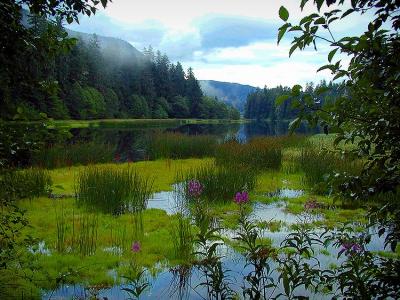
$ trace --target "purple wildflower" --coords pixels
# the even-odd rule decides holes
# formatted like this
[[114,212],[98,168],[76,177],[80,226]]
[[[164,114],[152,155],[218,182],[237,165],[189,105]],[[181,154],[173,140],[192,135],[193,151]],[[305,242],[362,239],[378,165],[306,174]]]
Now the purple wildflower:
[[304,205],[304,209],[308,210],[312,210],[320,207],[321,206],[320,203],[319,203],[314,199],[309,199]]
[[238,204],[247,203],[249,200],[249,196],[247,192],[245,191],[241,192],[237,192],[234,198],[234,201]]
[[140,251],[141,249],[141,247],[140,242],[136,241],[132,243],[131,251],[136,253]]
[[358,243],[349,241],[345,242],[343,242],[341,243],[342,249],[342,251],[351,252],[352,254],[357,253],[359,253],[363,251],[364,250],[363,246]]
[[192,197],[199,197],[201,194],[203,190],[203,187],[201,183],[197,180],[190,180],[188,184],[188,194]]

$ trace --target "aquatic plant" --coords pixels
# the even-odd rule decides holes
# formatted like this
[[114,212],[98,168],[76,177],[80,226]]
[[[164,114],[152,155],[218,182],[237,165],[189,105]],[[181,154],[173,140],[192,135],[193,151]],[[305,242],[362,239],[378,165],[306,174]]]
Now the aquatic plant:
[[218,234],[221,228],[213,227],[211,221],[212,220],[206,213],[198,215],[198,233],[197,233],[194,241],[197,246],[197,250],[194,254],[198,257],[193,263],[203,274],[203,281],[198,285],[206,288],[208,296],[212,299],[228,299],[233,297],[234,293],[230,285],[228,274],[229,274],[230,270],[224,269],[221,261],[221,257],[217,254],[217,248],[224,244]]
[[209,135],[187,135],[179,133],[168,132],[164,133],[156,133],[149,137],[147,144],[147,151],[150,159],[156,159],[165,158],[178,159],[194,157],[210,157],[214,155],[215,149],[217,142],[216,137]]
[[29,168],[23,170],[4,172],[0,177],[0,197],[3,198],[21,199],[24,198],[32,199],[38,197],[46,195],[50,190],[51,184],[52,186],[52,181],[48,171],[44,169],[38,168]]
[[32,159],[32,165],[50,169],[65,167],[70,167],[76,165],[85,165],[99,163],[104,163],[113,161],[115,147],[109,144],[90,142],[77,142],[75,143],[57,144],[51,145],[34,155]]
[[175,257],[177,259],[187,263],[191,263],[193,256],[193,250],[194,234],[192,229],[192,225],[189,219],[184,217],[184,215],[178,212],[177,217],[177,224],[174,225],[171,231],[171,235],[173,242]]
[[130,297],[127,299],[131,300],[135,300],[140,299],[141,294],[148,288],[150,287],[150,284],[146,277],[146,269],[140,267],[134,264],[131,264],[131,271],[129,275],[121,276],[127,281],[126,286],[127,287],[122,287],[121,290],[127,292]]
[[65,252],[66,248],[66,244],[68,228],[67,224],[66,215],[65,210],[64,212],[64,207],[63,203],[59,204],[60,208],[55,207],[56,228],[57,233],[56,238],[56,250],[61,253]]
[[90,209],[99,210],[107,213],[120,214],[126,211],[136,212],[146,208],[148,198],[152,195],[152,185],[153,181],[148,178],[141,177],[132,167],[118,169],[113,167],[102,167],[90,166],[85,168],[78,174],[75,187],[77,198],[77,203]]
[[300,168],[304,173],[303,181],[305,185],[313,188],[316,193],[326,193],[328,188],[324,184],[330,175],[339,172],[346,172],[355,175],[361,171],[362,166],[362,162],[356,159],[348,157],[341,157],[337,154],[310,146],[301,150],[301,154],[298,159]]
[[234,139],[229,140],[218,146],[217,146],[215,155],[216,159],[216,164],[220,166],[227,166],[248,167],[259,171],[273,169],[277,170],[281,168],[283,155],[282,150],[284,147],[283,139],[275,137],[266,137],[264,138],[256,138],[252,139],[246,143],[240,143],[238,140]]
[[88,213],[83,213],[77,216],[79,217],[74,221],[73,226],[74,226],[72,238],[73,238],[72,245],[72,251],[78,253],[83,256],[88,256],[94,254],[96,250],[97,246],[98,222],[98,214],[94,213],[86,214]]
[[186,202],[192,202],[194,198],[191,195],[189,189],[194,190],[194,186],[189,186],[189,182],[196,182],[196,189],[200,189],[201,185],[201,194],[197,197],[212,203],[222,201],[226,202],[231,200],[237,191],[250,191],[254,189],[257,181],[257,172],[250,168],[236,167],[226,168],[228,167],[218,167],[213,164],[208,164],[190,170],[184,174],[177,174],[176,182],[188,182],[182,188],[178,190],[182,198],[186,199]]
[[246,267],[250,267],[251,271],[243,277],[246,283],[242,287],[242,294],[245,299],[268,299],[273,293],[277,287],[277,285],[272,276],[274,269],[272,265],[276,257],[276,250],[269,245],[262,244],[262,241],[260,231],[255,223],[250,220],[249,215],[243,208],[242,205],[248,201],[248,197],[246,194],[243,198],[243,193],[237,193],[238,197],[233,200],[240,205],[239,220],[239,229],[235,238],[239,242],[246,260]]

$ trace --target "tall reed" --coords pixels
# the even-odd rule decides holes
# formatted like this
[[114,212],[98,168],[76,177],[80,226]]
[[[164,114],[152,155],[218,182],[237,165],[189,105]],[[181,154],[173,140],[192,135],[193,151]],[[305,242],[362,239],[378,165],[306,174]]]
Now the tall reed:
[[318,188],[317,185],[325,181],[327,176],[335,172],[346,172],[352,175],[360,174],[362,167],[362,161],[353,159],[346,157],[340,157],[337,153],[332,153],[316,148],[310,145],[308,147],[301,150],[301,155],[298,157],[300,168],[304,173],[303,180],[305,185]]
[[68,229],[66,217],[66,212],[65,212],[63,203],[61,203],[59,208],[55,207],[56,227],[57,234],[56,241],[56,250],[61,253],[65,252],[67,247],[67,237]]
[[270,137],[266,138],[256,138],[251,140],[247,143],[243,144],[234,139],[225,142],[217,147],[215,156],[217,165],[224,166],[228,166],[249,167],[256,170],[280,169],[282,162],[282,153],[283,145],[281,140],[277,138]]
[[5,172],[1,175],[0,180],[1,189],[0,192],[0,196],[3,194],[8,194],[13,199],[18,199],[25,198],[32,199],[35,197],[46,195],[51,187],[52,181],[48,171],[40,168],[30,168],[25,170]]
[[177,213],[177,224],[174,225],[171,232],[171,237],[172,237],[175,255],[176,258],[184,262],[189,263],[193,258],[193,254],[194,234],[192,230],[192,225],[189,219],[184,217],[181,213]]
[[58,144],[50,146],[35,155],[32,160],[32,165],[43,167],[50,169],[78,165],[85,165],[99,163],[104,163],[113,161],[115,148],[109,144],[90,142],[79,142],[71,144]]
[[74,236],[73,234],[74,241],[72,244],[76,247],[73,249],[83,256],[88,256],[94,254],[96,250],[97,245],[98,223],[98,214],[94,213],[88,214],[80,214],[77,219],[75,224],[77,225],[76,230],[74,227]]
[[186,174],[181,173],[177,175],[177,182],[182,182],[182,186],[177,191],[182,198],[189,202],[193,200],[188,187],[189,182],[195,180],[201,184],[202,188],[200,197],[210,202],[231,201],[237,192],[246,190],[247,191],[253,190],[257,182],[257,174],[254,169],[247,167],[239,167],[235,166],[231,167],[218,167],[213,164],[208,164],[198,168],[189,170]]
[[146,208],[147,202],[152,194],[152,187],[153,181],[148,178],[143,177],[130,167],[118,169],[112,166],[102,167],[90,166],[83,169],[78,175],[76,180],[75,189],[77,197],[77,203],[90,209],[99,210],[106,213],[116,214],[120,214],[127,211],[137,212]]
[[156,133],[150,137],[147,143],[147,151],[150,159],[156,159],[165,158],[178,159],[194,157],[209,157],[214,155],[217,140],[215,136],[209,135],[187,135],[179,133]]

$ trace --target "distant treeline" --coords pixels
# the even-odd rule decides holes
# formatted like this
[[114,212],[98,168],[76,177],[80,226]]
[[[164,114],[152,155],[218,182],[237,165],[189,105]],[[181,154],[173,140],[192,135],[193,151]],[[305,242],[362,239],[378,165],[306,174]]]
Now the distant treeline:
[[[137,55],[130,55],[131,59],[123,61],[113,60],[113,53],[105,53],[100,44],[98,37],[94,35],[89,39],[78,38],[56,46],[57,41],[68,35],[61,23],[56,21],[49,21],[37,16],[28,16],[29,28],[40,42],[35,45],[38,51],[27,51],[19,56],[14,70],[7,71],[2,79],[0,87],[0,118],[12,118],[18,110],[29,116],[42,112],[56,119],[140,118],[229,118],[236,119],[241,116],[237,110],[213,98],[205,97],[191,67],[185,72],[179,62],[175,64],[171,63],[166,55],[162,55],[160,52],[154,53],[151,46],[142,53],[129,46],[129,51],[135,50]],[[32,82],[40,82],[39,86],[35,85],[30,86],[19,84],[28,80]],[[25,78],[21,82],[17,78],[22,72]],[[114,47],[113,52],[121,50]],[[63,52],[58,50],[64,46]]]
[[[244,114],[245,118],[263,120],[263,119],[278,120],[285,120],[296,119],[298,112],[295,106],[291,103],[290,99],[281,105],[276,105],[275,101],[280,95],[289,94],[291,89],[288,87],[279,86],[274,88],[268,88],[258,89],[252,93],[249,94],[246,101]],[[332,83],[327,84],[326,81],[322,81],[316,85],[309,83],[305,86],[304,92],[312,94],[315,102],[321,105],[330,101],[334,101],[342,95],[345,91],[342,84]],[[323,93],[324,94],[318,95],[317,90],[325,90],[324,87],[330,88]]]

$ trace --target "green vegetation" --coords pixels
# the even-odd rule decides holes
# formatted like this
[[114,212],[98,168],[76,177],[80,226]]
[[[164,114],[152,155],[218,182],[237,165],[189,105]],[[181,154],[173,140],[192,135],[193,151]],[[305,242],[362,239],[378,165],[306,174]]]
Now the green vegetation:
[[43,196],[49,193],[52,182],[51,178],[48,171],[44,169],[34,168],[31,168],[23,170],[14,172],[5,172],[2,174],[0,174],[0,186],[2,187],[0,190],[0,197],[3,198],[10,197],[13,199],[27,198],[32,199],[35,197]]
[[196,135],[192,136],[178,133],[157,133],[148,137],[147,148],[147,152],[150,159],[162,159],[160,158],[178,159],[195,157],[197,158],[206,157],[210,157],[214,155],[217,142],[217,138],[215,136],[207,135]]
[[34,165],[49,169],[59,168],[68,166],[79,165],[86,165],[90,164],[111,162],[113,160],[115,151],[114,147],[108,144],[102,144],[91,142],[85,143],[80,142],[68,145],[62,144],[56,144],[44,149],[33,156],[32,163]]
[[152,181],[148,178],[144,178],[135,170],[129,167],[123,169],[119,169],[111,167],[102,167],[90,166],[83,169],[77,176],[76,191],[77,203],[93,211],[98,210],[107,213],[116,214],[120,214],[126,211],[141,211],[146,208],[147,202],[152,193]]
[[176,182],[183,182],[184,186],[181,192],[181,196],[189,202],[190,202],[194,199],[190,194],[189,187],[190,181],[197,181],[200,183],[202,191],[201,196],[203,198],[209,203],[214,203],[232,201],[236,193],[240,191],[251,191],[255,188],[257,181],[257,176],[255,171],[249,168],[225,167],[218,167],[214,164],[208,164],[195,169],[190,170],[184,174],[178,174]]

